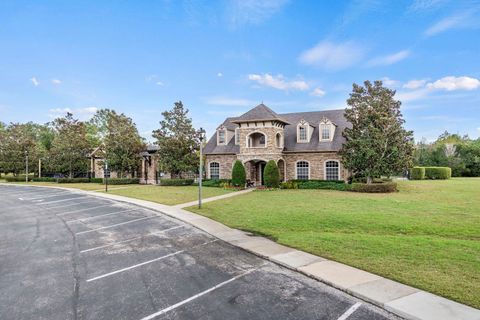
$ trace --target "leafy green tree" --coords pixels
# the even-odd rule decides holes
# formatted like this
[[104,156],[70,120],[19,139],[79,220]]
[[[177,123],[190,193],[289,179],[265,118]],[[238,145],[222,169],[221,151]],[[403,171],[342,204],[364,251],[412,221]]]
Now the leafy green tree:
[[75,173],[86,173],[88,166],[88,155],[91,150],[86,134],[86,126],[84,122],[74,119],[72,113],[67,113],[65,117],[61,117],[54,120],[51,124],[55,134],[50,151],[50,170],[61,173],[66,173],[71,178],[73,178]]
[[280,184],[280,175],[278,167],[275,161],[273,160],[269,160],[271,161],[268,161],[264,169],[264,183],[266,187],[273,188],[278,188]]
[[173,109],[162,113],[163,119],[160,123],[160,128],[153,132],[153,137],[157,140],[157,144],[159,148],[160,160],[160,164],[165,171],[169,172],[174,176],[181,176],[182,172],[196,171],[198,166],[199,158],[197,151],[199,148],[200,143],[198,134],[192,125],[192,120],[188,116],[189,110],[184,107],[181,101],[175,103]]
[[111,170],[115,170],[122,178],[125,172],[131,172],[133,176],[140,165],[141,160],[139,156],[140,153],[145,147],[143,139],[139,134],[135,124],[132,119],[123,114],[118,114],[114,111],[111,111],[108,117],[106,134],[104,138],[104,142],[106,158],[108,159]]
[[243,164],[240,160],[236,160],[233,167],[232,172],[232,182],[233,186],[242,187],[244,187],[246,183],[246,173],[245,168]]
[[24,124],[16,123],[12,123],[7,126],[3,125],[0,131],[0,167],[4,173],[12,173],[15,175],[25,171],[26,154],[29,158],[29,172],[33,172],[37,169],[38,151],[37,145],[38,135],[38,131],[39,125],[30,122]]
[[381,81],[375,81],[372,85],[371,81],[364,81],[364,87],[353,83],[353,89],[347,102],[349,107],[345,110],[345,117],[351,123],[351,127],[344,130],[343,134],[346,140],[340,152],[345,168],[356,174],[366,176],[368,184],[372,183],[374,177],[384,175],[388,176],[402,171],[412,166],[414,149],[413,140],[413,132],[403,129],[404,120],[400,110],[401,102],[394,99],[395,91],[384,87]]

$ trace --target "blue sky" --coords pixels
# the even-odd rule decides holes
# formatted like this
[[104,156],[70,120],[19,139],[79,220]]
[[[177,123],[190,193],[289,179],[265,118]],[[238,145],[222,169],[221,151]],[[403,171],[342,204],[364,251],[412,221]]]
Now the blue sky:
[[445,130],[467,134],[474,139],[480,135],[480,0],[340,1],[233,0],[229,1],[15,1],[1,0],[0,8],[0,122],[46,122],[70,110],[80,119],[88,119],[97,108],[113,108],[133,118],[143,136],[149,138],[151,130],[157,128],[163,110],[170,109],[174,101],[181,100],[190,110],[196,127],[204,126],[210,134],[225,117],[239,115],[262,101],[279,113],[344,108],[352,83],[380,79],[388,86],[397,90],[408,129],[414,130],[416,138],[434,139]]

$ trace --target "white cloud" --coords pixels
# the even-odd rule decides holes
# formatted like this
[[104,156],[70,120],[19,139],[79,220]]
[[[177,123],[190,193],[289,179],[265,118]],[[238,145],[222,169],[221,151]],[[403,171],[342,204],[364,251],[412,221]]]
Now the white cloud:
[[295,80],[289,81],[285,80],[282,75],[273,76],[267,73],[263,74],[264,75],[258,74],[249,74],[248,77],[249,80],[254,81],[261,85],[285,91],[294,90],[304,91],[310,89],[308,83],[302,80]]
[[158,81],[154,84],[161,86],[165,85],[164,84],[163,82],[159,81]]
[[460,77],[448,76],[440,79],[432,83],[428,83],[426,88],[432,89],[436,89],[449,91],[460,90],[472,90],[480,88],[480,80],[478,79],[465,76]]
[[88,115],[93,114],[99,110],[95,107],[91,107],[77,108],[73,109],[68,107],[66,108],[57,108],[49,109],[50,115],[52,117],[69,113],[83,115]]
[[310,94],[310,95],[318,97],[323,97],[326,93],[325,91],[320,88],[315,88]]
[[424,98],[429,94],[429,90],[424,88],[423,89],[413,90],[414,91],[401,92],[397,92],[395,98],[403,102],[419,100]]
[[30,80],[35,87],[37,87],[40,83],[37,79],[36,77],[32,77]]
[[322,41],[312,48],[305,51],[300,55],[299,60],[303,64],[316,66],[324,69],[337,70],[346,68],[358,62],[364,56],[365,50],[362,46],[352,42],[335,43],[328,41]]
[[408,50],[403,50],[396,53],[389,55],[377,57],[372,59],[367,62],[367,66],[384,66],[393,64],[405,59],[409,56],[410,56],[411,52]]
[[210,97],[206,99],[206,103],[211,105],[230,106],[239,106],[243,107],[248,106],[253,106],[256,102],[257,104],[259,103],[252,100],[251,100],[239,98],[233,98],[221,96],[213,96],[215,97]]
[[68,108],[55,108],[53,109],[49,109],[49,112],[59,114],[68,113],[66,112],[72,113],[72,109]]
[[86,108],[75,109],[75,112],[81,114],[92,114],[96,113],[98,109],[95,107],[84,107]]
[[404,84],[403,87],[403,88],[410,89],[417,89],[422,87],[426,85],[427,80],[423,79],[419,79],[421,80],[411,80]]
[[159,86],[164,86],[164,83],[161,81],[160,80],[159,76],[155,74],[153,74],[146,77],[145,76],[145,81],[149,83],[153,83]]
[[59,79],[55,79],[55,78],[51,80],[52,84],[57,85],[61,84],[62,83]]
[[231,0],[227,10],[227,17],[231,25],[236,26],[251,24],[259,24],[267,20],[282,9],[288,2],[288,0]]
[[421,11],[433,9],[437,8],[445,2],[447,2],[444,0],[414,0],[412,4],[409,6],[408,10],[411,11]]
[[400,81],[392,79],[391,79],[388,77],[384,77],[380,79],[385,86],[390,87],[397,87],[400,83]]
[[223,73],[219,72],[217,73],[217,77],[222,77],[223,75]]
[[478,13],[480,10],[480,6],[473,6],[472,8],[466,11],[460,12],[444,18],[431,26],[426,30],[425,29],[424,35],[428,37],[433,36],[451,29],[459,28],[478,27],[479,25],[478,17]]

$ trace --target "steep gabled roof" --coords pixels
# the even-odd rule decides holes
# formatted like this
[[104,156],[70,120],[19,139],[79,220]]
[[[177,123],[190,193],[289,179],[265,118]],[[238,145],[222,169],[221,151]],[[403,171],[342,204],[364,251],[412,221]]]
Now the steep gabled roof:
[[262,103],[240,116],[235,119],[232,123],[237,123],[257,121],[269,121],[276,120],[284,123],[289,124],[288,122],[268,107]]

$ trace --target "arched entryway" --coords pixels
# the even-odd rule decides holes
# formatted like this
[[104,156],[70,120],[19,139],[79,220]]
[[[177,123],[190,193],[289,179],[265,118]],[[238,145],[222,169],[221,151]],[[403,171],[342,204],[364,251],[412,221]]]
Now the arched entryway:
[[245,162],[246,174],[247,180],[250,182],[254,183],[255,186],[259,186],[264,184],[264,181],[263,174],[266,163],[266,161],[258,159],[254,159]]

